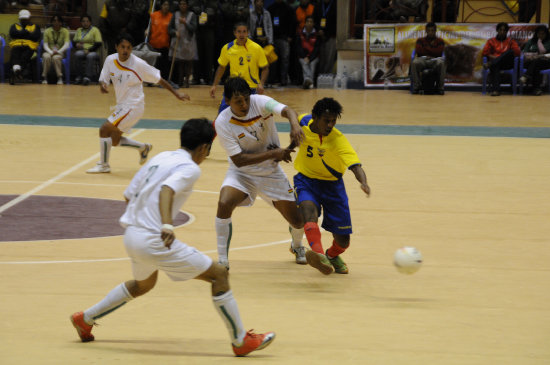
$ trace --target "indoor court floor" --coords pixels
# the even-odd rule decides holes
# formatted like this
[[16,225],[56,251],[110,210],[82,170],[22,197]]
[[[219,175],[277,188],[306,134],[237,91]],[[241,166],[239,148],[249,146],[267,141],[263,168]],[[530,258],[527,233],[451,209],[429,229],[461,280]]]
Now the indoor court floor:
[[[337,127],[346,134],[362,161],[373,194],[367,198],[350,172],[345,175],[354,230],[350,247],[343,256],[350,269],[349,275],[324,276],[313,268],[296,264],[288,250],[291,235],[282,217],[259,198],[252,208],[238,208],[233,215],[230,281],[246,329],[277,332],[273,345],[244,359],[234,358],[225,326],[213,308],[209,285],[198,281],[172,282],[162,273],[154,290],[101,319],[93,331],[97,341],[81,344],[68,315],[92,306],[117,285],[132,276],[120,233],[101,233],[110,222],[115,225],[124,189],[139,168],[137,152],[113,147],[110,174],[90,175],[84,172],[98,160],[98,129],[114,104],[114,90],[103,96],[97,86],[16,85],[0,84],[0,232],[31,231],[37,238],[29,240],[0,239],[0,364],[360,364],[365,365],[550,364],[550,153],[550,96],[483,96],[477,91],[449,91],[443,96],[411,95],[405,90],[335,90],[267,89],[266,94],[302,113],[309,113],[316,100],[325,96],[337,98],[345,109]],[[211,100],[207,86],[182,89],[192,97],[190,102],[180,102],[164,89],[146,88],[145,118],[130,132],[135,139],[154,144],[152,155],[178,147],[178,131],[182,121],[194,117],[214,118],[221,95]],[[227,158],[216,140],[210,157],[201,165],[202,174],[183,210],[189,220],[175,231],[178,238],[216,259],[215,216],[218,192],[227,168]],[[403,246],[414,246],[423,253],[424,265],[415,275],[400,275],[392,265],[394,251]],[[52,231],[60,235],[77,224],[101,232],[94,237],[51,238]],[[282,144],[288,143],[288,123],[276,116]],[[69,198],[86,198],[99,204],[77,203],[68,211]],[[38,198],[49,198],[57,204],[30,204]],[[327,249],[332,241],[328,232],[323,232],[323,244]],[[282,166],[291,180],[294,173],[291,163]]]

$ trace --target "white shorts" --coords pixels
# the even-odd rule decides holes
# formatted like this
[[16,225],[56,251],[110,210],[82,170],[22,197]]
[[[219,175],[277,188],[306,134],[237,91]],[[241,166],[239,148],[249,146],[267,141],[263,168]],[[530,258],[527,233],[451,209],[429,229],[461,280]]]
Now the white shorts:
[[144,107],[132,107],[117,105],[114,112],[108,117],[108,121],[111,123],[124,133],[128,133],[133,126],[139,121],[142,116],[144,112]]
[[170,248],[165,247],[159,233],[155,233],[143,228],[132,226],[127,226],[124,236],[124,242],[126,250],[131,260],[134,278],[139,281],[146,279],[157,270],[163,271],[174,281],[183,281],[195,278],[210,268],[212,264],[212,259],[194,248],[187,245],[176,239],[172,244]]
[[273,201],[277,201],[281,200],[288,201],[295,201],[294,190],[290,184],[282,168],[278,166],[276,171],[272,174],[268,176],[256,176],[243,173],[235,168],[229,168],[221,187],[230,186],[247,194],[249,196],[238,205],[240,206],[252,206],[257,196],[258,195],[269,204],[273,206]]

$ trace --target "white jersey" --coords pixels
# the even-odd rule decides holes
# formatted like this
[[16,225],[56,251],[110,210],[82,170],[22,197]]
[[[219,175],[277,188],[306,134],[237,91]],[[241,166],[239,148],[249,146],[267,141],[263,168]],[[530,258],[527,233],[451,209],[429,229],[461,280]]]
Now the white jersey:
[[[241,153],[258,153],[267,151],[269,145],[273,145],[280,146],[277,130],[273,118],[273,113],[280,115],[283,110],[286,106],[267,96],[263,95],[251,95],[249,113],[244,117],[238,117],[233,114],[230,107],[221,112],[216,119],[215,123],[215,127],[220,143],[230,157]],[[237,169],[242,172],[252,175],[259,176],[267,176],[273,173],[277,169],[278,163],[273,160],[269,160],[256,164],[240,167],[236,167],[230,158],[229,159],[230,169]]]
[[154,232],[160,233],[162,224],[159,207],[159,196],[162,186],[168,186],[175,192],[174,197],[171,217],[175,218],[179,210],[191,193],[195,181],[199,178],[201,171],[198,165],[193,161],[189,152],[180,149],[175,151],[168,151],[158,154],[139,170],[123,194],[129,201],[125,212],[120,219],[120,223],[123,227],[132,226],[142,227]]
[[144,105],[144,101],[143,82],[158,83],[161,77],[159,70],[148,64],[143,60],[132,54],[130,56],[127,61],[121,62],[118,58],[118,54],[115,53],[108,56],[105,60],[100,76],[99,81],[108,84],[112,82],[114,86],[117,105],[131,106]]

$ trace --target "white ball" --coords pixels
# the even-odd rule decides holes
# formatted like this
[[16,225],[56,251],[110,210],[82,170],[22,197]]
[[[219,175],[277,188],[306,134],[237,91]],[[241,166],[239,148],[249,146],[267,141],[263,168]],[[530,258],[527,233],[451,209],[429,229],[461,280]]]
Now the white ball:
[[396,268],[400,273],[407,274],[412,274],[418,271],[422,264],[422,256],[419,250],[413,247],[402,247],[395,252],[394,257],[394,264]]

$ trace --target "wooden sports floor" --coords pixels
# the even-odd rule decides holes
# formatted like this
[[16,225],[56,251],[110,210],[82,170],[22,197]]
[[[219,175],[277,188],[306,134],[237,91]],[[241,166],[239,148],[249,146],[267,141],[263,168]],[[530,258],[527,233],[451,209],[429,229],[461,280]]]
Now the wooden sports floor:
[[[261,199],[252,208],[238,208],[234,213],[230,280],[246,328],[278,333],[273,345],[244,359],[233,357],[225,327],[212,306],[209,286],[199,281],[174,283],[161,273],[156,289],[103,318],[94,330],[96,342],[81,343],[69,321],[70,313],[88,308],[121,282],[132,278],[121,235],[101,238],[0,242],[0,364],[375,364],[550,364],[550,139],[549,96],[483,96],[477,91],[448,91],[445,96],[417,96],[402,90],[327,90],[267,89],[267,94],[301,112],[310,112],[315,100],[325,96],[336,97],[345,109],[339,124],[359,153],[373,193],[367,200],[350,172],[345,177],[351,207],[354,232],[350,248],[344,255],[351,274],[324,276],[310,267],[296,265],[288,250],[290,236],[284,220]],[[109,115],[115,94],[102,95],[96,86],[0,85],[0,194],[20,196],[13,208],[34,195],[121,199],[123,191],[138,167],[136,151],[113,148],[111,156],[112,174],[89,175],[84,172],[98,160],[98,125]],[[153,154],[178,147],[178,121],[194,117],[215,118],[219,98],[210,100],[207,87],[188,88],[192,101],[182,103],[160,88],[146,88],[145,120],[131,132],[136,139],[154,144]],[[214,221],[218,192],[228,164],[223,151],[216,141],[210,157],[202,166],[203,173],[183,210],[193,218],[191,223],[177,229],[177,237],[216,259]],[[394,251],[401,246],[417,246],[425,260],[420,271],[410,276],[399,274],[392,265]],[[329,233],[323,232],[324,247],[331,244]],[[8,214],[12,208],[3,203],[0,214]],[[283,166],[290,178],[294,173],[291,165]],[[289,140],[287,131],[280,133],[283,144]]]

